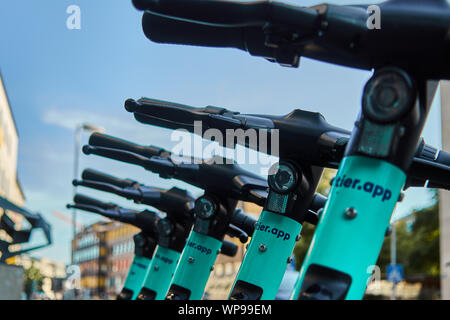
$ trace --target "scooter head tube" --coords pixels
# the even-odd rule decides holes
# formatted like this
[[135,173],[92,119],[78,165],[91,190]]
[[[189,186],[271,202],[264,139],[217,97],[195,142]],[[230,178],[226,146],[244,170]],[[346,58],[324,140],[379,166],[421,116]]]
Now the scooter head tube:
[[133,237],[134,243],[134,251],[135,255],[129,270],[123,289],[117,297],[117,300],[135,300],[137,297],[146,279],[149,272],[153,256],[157,245],[155,239],[141,232],[137,234]]

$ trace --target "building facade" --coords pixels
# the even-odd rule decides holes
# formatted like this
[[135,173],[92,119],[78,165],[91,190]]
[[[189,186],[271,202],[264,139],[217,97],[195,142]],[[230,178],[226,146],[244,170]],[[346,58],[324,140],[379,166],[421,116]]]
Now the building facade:
[[75,238],[72,243],[72,251],[74,262],[72,262],[80,267],[80,287],[84,290],[88,290],[90,297],[105,299],[115,298],[122,288],[134,255],[134,247],[133,236],[140,231],[132,226],[125,224],[114,222],[98,222],[87,227],[80,232],[76,234]]
[[[0,195],[18,206],[23,206],[25,199],[25,197],[18,181],[17,172],[17,166],[18,146],[19,138],[17,129],[4,84],[0,72]],[[21,216],[12,212],[7,213],[19,228],[22,218]],[[10,237],[4,230],[0,230],[0,240],[11,241]],[[18,245],[9,247],[12,251],[18,249]],[[4,211],[0,210],[0,218]]]
[[105,237],[108,248],[108,255],[107,264],[108,264],[106,280],[106,293],[108,297],[115,298],[122,289],[134,256],[134,245],[133,236],[139,232],[139,229],[127,224],[121,224],[116,228],[112,228],[106,232]]
[[[446,190],[439,190],[440,238],[440,258],[441,280],[441,299],[450,300],[450,192]],[[450,81],[441,81],[440,85],[441,95],[441,113],[442,145],[442,149],[450,153]]]

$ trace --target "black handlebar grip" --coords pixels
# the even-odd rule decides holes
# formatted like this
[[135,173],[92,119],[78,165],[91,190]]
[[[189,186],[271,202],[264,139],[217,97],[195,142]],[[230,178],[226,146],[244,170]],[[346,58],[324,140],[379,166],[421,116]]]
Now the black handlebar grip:
[[133,0],[133,3],[137,9],[143,10],[147,10],[168,16],[181,18],[187,20],[215,25],[228,26],[263,26],[266,21],[270,4],[268,0],[253,2],[243,2],[215,0]]
[[122,139],[99,133],[95,132],[90,136],[89,143],[90,145],[95,146],[105,147],[124,150],[139,154],[146,157],[158,156],[162,153],[167,151],[163,149],[151,146],[142,146]]
[[253,234],[257,220],[245,214],[242,210],[238,209],[237,209],[233,215],[231,219],[231,223],[235,225],[244,231],[249,235],[251,236]]
[[85,204],[67,204],[66,207],[68,209],[76,209],[85,211],[93,213],[100,215],[103,215],[104,213],[104,209],[100,208],[99,207]]
[[149,159],[140,155],[126,150],[120,149],[111,148],[103,147],[97,147],[88,145],[84,145],[82,149],[83,153],[88,155],[93,154],[112,159],[123,162],[141,166],[145,167],[145,163]]
[[85,169],[82,174],[82,178],[85,180],[88,180],[101,182],[113,185],[122,188],[130,187],[136,184],[137,184],[137,182],[129,179],[120,179],[110,175],[101,172],[96,170],[90,169]]
[[209,26],[197,23],[184,21],[172,18],[161,16],[147,11],[143,14],[142,21],[142,25],[145,36],[150,40],[157,43],[188,45],[214,47],[226,47],[235,48],[246,51],[245,38],[246,28],[231,27],[227,28],[223,27]]
[[101,208],[106,210],[109,209],[113,209],[118,207],[115,204],[111,203],[106,203],[87,196],[80,194],[76,194],[73,199],[76,205],[77,204],[82,204],[89,205]]
[[222,0],[133,0],[135,7],[141,10],[148,10],[163,15],[210,25],[229,27],[233,26],[238,27],[262,27],[267,23],[281,24],[285,27],[294,27],[302,31],[311,29],[315,25],[318,16],[318,12],[311,8],[300,7],[268,0],[263,0],[250,2]]
[[233,257],[236,255],[238,248],[238,246],[232,242],[225,240],[224,240],[221,248],[220,253],[225,255],[228,256]]

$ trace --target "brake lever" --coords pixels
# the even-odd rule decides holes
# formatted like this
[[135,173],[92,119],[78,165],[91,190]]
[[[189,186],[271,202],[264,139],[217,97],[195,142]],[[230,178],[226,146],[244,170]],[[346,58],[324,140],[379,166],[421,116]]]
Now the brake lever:
[[226,233],[228,235],[231,237],[235,237],[238,238],[241,243],[246,243],[248,240],[249,235],[244,231],[240,228],[236,226],[233,224],[229,224],[228,229]]
[[83,146],[83,151],[86,155],[93,154],[109,158],[143,167],[145,169],[159,174],[160,177],[165,178],[171,178],[175,177],[176,173],[175,169],[176,165],[168,158],[162,157],[154,157],[148,158],[129,151],[111,148],[90,146],[90,145]]
[[[133,108],[128,107],[133,113],[136,120],[143,123],[174,129],[183,128],[192,133],[204,135],[207,129],[213,128],[220,131],[225,139],[217,141],[221,146],[234,147],[239,144],[257,151],[283,158],[297,159],[319,166],[337,168],[339,161],[345,151],[345,144],[348,140],[350,135],[349,131],[330,125],[320,113],[297,109],[283,116],[248,114],[242,114],[222,108],[214,107],[198,108],[165,101],[154,100],[145,98],[138,101],[128,99],[128,105],[133,104]],[[257,130],[256,139],[244,139],[237,130]],[[185,120],[185,118],[202,121],[197,127]],[[297,141],[303,141],[299,148],[292,148],[292,145],[299,145]]]
[[134,212],[130,210],[125,210],[119,207],[106,209],[90,204],[78,202],[73,203],[75,204],[68,204],[66,208],[73,208],[82,210],[87,211],[98,214],[110,219],[125,223],[134,224],[136,219],[137,212]]
[[[180,180],[203,189],[213,189],[220,192],[229,191],[231,196],[240,200],[256,202],[260,204],[264,202],[264,195],[254,191],[257,190],[263,191],[267,189],[267,181],[256,175],[240,168],[235,162],[229,164],[229,160],[219,157],[214,157],[208,160],[204,160],[200,163],[190,163],[192,158],[187,158],[187,162],[172,161],[173,155],[171,157],[155,156],[148,158],[139,155],[128,151],[110,148],[100,147],[94,147],[89,145],[85,145],[82,151],[86,154],[94,154],[141,166],[147,170],[157,173],[160,177],[168,179],[173,178]],[[217,178],[212,180],[210,176],[214,176]]]
[[82,173],[82,179],[91,181],[100,182],[115,186],[119,188],[131,188],[140,185],[137,181],[130,179],[120,179],[105,173],[96,170],[90,169],[85,169]]
[[141,212],[129,209],[126,209],[112,203],[105,203],[100,201],[77,193],[74,198],[74,204],[68,204],[66,208],[75,208],[98,214],[110,219],[133,225],[149,234],[155,234],[156,223],[162,219],[161,215],[155,212],[147,210],[141,211]]
[[96,181],[86,180],[78,180],[76,179],[71,182],[75,186],[81,186],[90,188],[102,191],[111,193],[133,200],[139,197],[140,193],[138,189],[132,188],[122,188],[106,183]]
[[[182,223],[191,223],[193,218],[193,204],[194,198],[185,190],[174,187],[167,190],[143,185],[136,181],[129,179],[122,179],[93,170],[89,169],[83,171],[81,176],[116,183],[113,185],[102,181],[82,180],[74,180],[73,184],[92,188],[98,190],[110,192],[134,201],[136,203],[145,204],[156,208],[166,213],[170,218]],[[125,186],[121,188],[116,186],[117,185]]]

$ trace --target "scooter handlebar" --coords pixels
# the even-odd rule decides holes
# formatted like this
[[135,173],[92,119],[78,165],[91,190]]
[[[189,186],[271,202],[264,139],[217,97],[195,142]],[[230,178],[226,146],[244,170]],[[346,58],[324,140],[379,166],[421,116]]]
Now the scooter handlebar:
[[82,179],[84,180],[95,181],[104,183],[116,186],[117,187],[122,188],[131,187],[139,183],[130,179],[120,179],[116,177],[106,174],[96,170],[90,169],[85,169],[82,174]]
[[166,150],[152,146],[143,146],[121,139],[104,134],[95,132],[89,137],[89,143],[91,146],[95,146],[126,150],[146,157],[158,156],[162,154],[167,152]]

